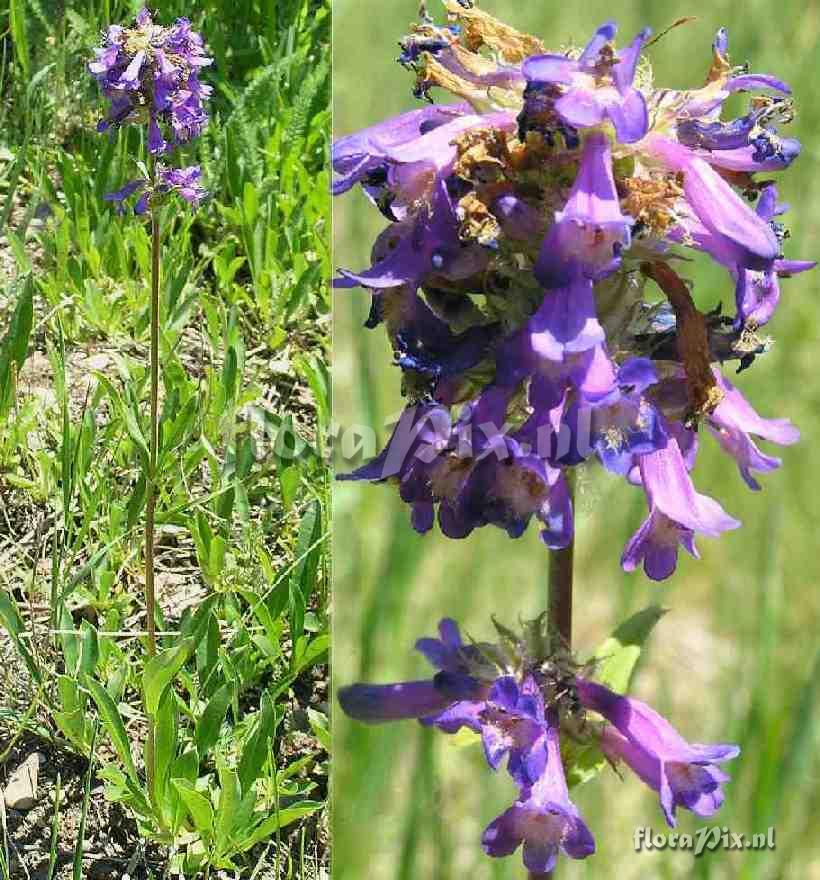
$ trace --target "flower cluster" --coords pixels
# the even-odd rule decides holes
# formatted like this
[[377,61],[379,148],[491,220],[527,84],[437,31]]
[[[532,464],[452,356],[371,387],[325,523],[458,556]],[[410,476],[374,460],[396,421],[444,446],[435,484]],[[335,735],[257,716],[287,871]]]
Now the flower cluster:
[[[788,446],[800,438],[791,422],[761,418],[720,369],[729,361],[746,368],[771,345],[759,330],[771,319],[780,298],[780,281],[816,265],[784,258],[783,205],[769,176],[790,166],[801,146],[777,131],[793,115],[787,84],[731,65],[725,30],[714,41],[711,66],[703,88],[677,91],[653,86],[651,67],[642,55],[651,34],[643,30],[625,48],[615,48],[615,24],[602,25],[585,48],[554,53],[479,10],[448,0],[449,24],[440,28],[427,18],[403,41],[400,61],[414,70],[419,97],[441,88],[460,99],[455,104],[431,104],[336,141],[333,150],[336,195],[359,185],[391,223],[375,241],[370,268],[340,271],[337,288],[365,287],[373,296],[368,328],[385,325],[409,404],[388,445],[378,458],[344,478],[396,483],[419,533],[438,526],[453,539],[492,523],[517,538],[535,516],[547,547],[562,548],[573,539],[573,515],[566,470],[594,459],[645,492],[649,514],[623,551],[622,566],[662,580],[674,571],[680,546],[696,557],[695,534],[714,536],[739,525],[715,500],[696,491],[691,478],[702,424],[734,460],[749,487],[759,489],[754,473],[778,468],[780,460],[759,450],[754,437]],[[698,309],[689,283],[677,273],[688,251],[705,254],[724,268],[735,291],[734,315]],[[745,115],[724,121],[723,104],[737,93],[751,94]]]
[[506,769],[519,791],[514,804],[488,825],[481,840],[486,854],[495,857],[508,856],[523,844],[523,862],[532,873],[551,872],[560,851],[572,858],[584,858],[595,852],[595,840],[570,798],[561,751],[561,739],[580,745],[595,744],[612,764],[623,762],[647,785],[658,793],[665,820],[674,828],[678,806],[703,817],[714,815],[723,802],[723,785],[729,778],[717,765],[736,757],[740,748],[729,744],[701,745],[688,743],[666,720],[645,703],[618,694],[591,679],[560,654],[543,661],[528,649],[526,639],[511,641],[506,635],[501,644],[464,644],[455,621],[444,619],[439,623],[440,638],[421,638],[415,646],[437,670],[432,679],[385,685],[354,684],[339,690],[339,701],[346,714],[358,720],[371,723],[413,718],[451,735],[464,728],[480,736],[486,760],[492,770],[498,770],[506,757]]
[[151,195],[159,196],[174,192],[178,193],[184,200],[195,207],[206,197],[207,191],[200,185],[201,172],[199,166],[190,166],[182,169],[168,168],[158,164],[156,168],[156,183],[151,187],[149,178],[140,178],[130,182],[121,189],[105,195],[104,200],[118,203],[118,212],[123,213],[122,203],[131,196],[139,192],[143,193],[133,208],[137,215],[145,213],[148,209]]
[[[134,28],[112,25],[107,30],[103,46],[95,50],[95,59],[88,66],[110,104],[108,115],[98,123],[98,131],[104,132],[129,124],[147,125],[148,153],[154,157],[170,154],[176,146],[186,143],[200,134],[208,120],[203,103],[212,94],[212,88],[199,80],[200,70],[213,62],[207,54],[201,35],[191,29],[191,22],[181,17],[170,28],[155,24],[148,9],[144,8],[137,14]],[[142,194],[135,208],[136,213],[145,213],[152,198],[174,191],[195,206],[206,194],[198,182],[201,170],[197,166],[181,169],[169,169],[157,164],[153,180],[147,173],[143,178],[129,182],[120,190],[106,196],[106,200],[119,202],[141,190]]]

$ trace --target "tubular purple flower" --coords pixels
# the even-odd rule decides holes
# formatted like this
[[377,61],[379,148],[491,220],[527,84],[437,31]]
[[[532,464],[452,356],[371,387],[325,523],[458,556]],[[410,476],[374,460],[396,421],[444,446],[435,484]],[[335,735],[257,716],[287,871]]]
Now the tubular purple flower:
[[432,680],[423,680],[384,685],[356,684],[340,688],[337,696],[343,710],[350,718],[367,723],[379,723],[407,719],[417,719],[439,713],[452,704],[452,698],[438,690]]
[[338,698],[344,712],[356,720],[371,723],[408,719],[433,719],[453,704],[461,705],[460,701],[484,701],[490,689],[490,684],[477,676],[485,665],[477,646],[463,644],[458,626],[452,619],[446,618],[439,622],[440,639],[422,638],[417,641],[416,648],[439,671],[432,680],[411,681],[384,685],[356,684],[338,689]]
[[[770,268],[760,271],[738,266],[728,265],[736,280],[735,300],[737,309],[735,325],[738,330],[748,326],[757,328],[769,322],[773,316],[780,299],[780,276],[788,277],[814,268],[817,264],[812,261],[793,261],[778,259],[773,262]],[[774,218],[786,212],[788,206],[777,204],[777,188],[771,183],[761,191],[756,210],[757,215],[763,220],[776,228],[773,224]]]
[[725,530],[738,528],[740,523],[727,515],[721,506],[711,498],[696,492],[688,473],[678,441],[675,437],[670,437],[665,447],[641,457],[639,463],[642,482],[651,507],[658,509],[671,519],[694,531],[714,538]]
[[585,352],[605,342],[605,331],[597,319],[592,282],[577,272],[575,276],[566,286],[547,290],[541,305],[527,326],[527,331],[529,346],[536,357],[561,362],[568,356]]
[[140,88],[141,83],[140,78],[142,67],[145,61],[146,54],[145,50],[139,50],[130,62],[114,87],[116,88],[129,91],[134,91]]
[[[96,75],[104,75],[119,62],[120,51],[119,46],[115,43],[109,30],[109,36],[110,44],[94,50],[97,57],[95,61],[89,63],[89,70]],[[114,38],[119,35],[115,33]]]
[[564,209],[556,214],[556,222],[544,240],[534,272],[541,284],[548,289],[565,286],[571,283],[579,266],[585,278],[596,281],[615,271],[620,263],[620,251],[629,246],[632,218],[622,214],[612,172],[611,146],[608,138],[600,132],[593,132],[585,139],[582,157],[573,186]]
[[476,270],[474,263],[468,259],[466,267],[462,264],[466,249],[462,244],[458,232],[458,219],[444,180],[438,177],[434,187],[431,205],[422,207],[415,218],[400,225],[400,231],[395,231],[398,237],[388,255],[368,269],[358,273],[343,269],[339,270],[341,277],[334,280],[334,287],[341,288],[361,286],[374,290],[393,288],[409,284],[419,285],[426,276],[437,274],[457,276],[465,271],[468,276]]
[[461,374],[478,364],[486,355],[489,347],[499,332],[499,324],[473,326],[461,334],[454,334],[447,323],[438,317],[420,297],[413,285],[374,294],[373,309],[370,326],[379,321],[385,298],[392,298],[388,308],[391,324],[391,336],[397,364],[403,369],[427,375],[436,379]]
[[419,638],[414,646],[428,661],[431,665],[440,670],[455,674],[467,673],[469,669],[464,660],[473,653],[471,646],[465,646],[462,639],[458,625],[452,618],[443,618],[438,624],[439,638]]
[[489,825],[483,834],[482,843],[485,852],[492,857],[503,857],[511,855],[523,844],[523,861],[526,868],[533,873],[549,873],[555,866],[559,851],[574,859],[586,858],[595,852],[595,840],[570,799],[561,761],[557,713],[551,709],[546,712],[546,760],[544,772],[532,786],[525,788],[517,802]]
[[569,427],[572,440],[569,451],[560,458],[561,464],[579,464],[594,451],[607,470],[626,477],[639,458],[664,447],[668,440],[661,415],[643,393],[658,381],[656,369],[649,359],[633,358],[621,365],[616,378],[616,392],[602,403],[591,405],[582,398],[576,399],[564,413],[564,423]]
[[760,451],[752,439],[751,434],[781,445],[792,445],[800,440],[800,431],[787,419],[765,419],[759,416],[735,386],[722,376],[719,370],[715,369],[716,380],[724,392],[723,399],[707,420],[707,425],[724,450],[736,460],[742,477],[751,489],[760,490],[760,485],[752,475],[751,470],[767,472],[777,469],[782,463],[779,458],[765,455]]
[[[357,182],[362,182],[371,198],[378,204],[378,199],[373,197],[383,188],[389,193],[390,210],[395,219],[401,219],[408,204],[428,195],[433,181],[446,177],[455,162],[457,153],[455,141],[459,135],[477,127],[490,126],[512,131],[515,127],[515,118],[509,113],[497,113],[484,116],[473,113],[463,113],[463,104],[451,109],[439,108],[436,114],[420,111],[409,120],[403,120],[392,129],[389,124],[375,127],[345,140],[337,151],[334,147],[333,166],[335,170],[348,169],[353,160],[357,163],[334,184],[334,193],[345,192]],[[398,137],[417,125],[422,132],[412,139],[397,141]]]
[[148,137],[148,142],[149,152],[153,155],[160,154],[166,152],[168,145],[163,137],[154,115],[152,114],[149,122]]
[[423,137],[436,129],[461,117],[472,115],[470,106],[465,103],[449,105],[434,105],[405,113],[335,141],[332,148],[331,159],[333,170],[340,176],[334,180],[332,192],[336,195],[346,192],[378,169],[385,169],[401,155],[400,148]]
[[495,772],[507,756],[507,771],[519,787],[524,788],[537,782],[545,770],[547,758],[547,729],[545,719],[543,698],[534,679],[528,675],[520,685],[513,676],[506,675],[496,679],[483,700],[477,701],[463,701],[454,703],[436,715],[423,719],[424,724],[434,726],[446,733],[457,733],[463,726],[481,735],[486,761]]
[[363,480],[382,481],[394,477],[401,477],[412,469],[414,462],[430,463],[437,453],[445,449],[451,437],[452,424],[449,412],[446,408],[435,404],[416,404],[405,409],[388,442],[380,454],[353,473],[339,476],[339,480]]
[[153,20],[150,11],[147,7],[143,7],[138,12],[136,16],[136,22],[139,28],[147,28],[153,24]]
[[736,758],[740,752],[739,746],[728,744],[708,745],[690,744],[660,715],[643,702],[617,694],[602,685],[580,677],[576,681],[578,697],[585,708],[603,716],[613,727],[605,728],[601,741],[602,749],[613,760],[623,759],[645,783],[660,794],[661,805],[668,825],[674,828],[676,807],[683,807],[702,817],[712,816],[724,802],[722,786],[729,777],[714,765]]
[[650,510],[649,516],[629,542],[622,557],[622,565],[625,571],[632,571],[643,560],[646,575],[657,581],[669,576],[675,568],[678,544],[682,544],[693,557],[697,557],[693,541],[695,532],[715,538],[724,531],[740,527],[740,523],[729,516],[716,501],[695,491],[677,439],[670,436],[665,447],[640,457],[638,467]]
[[628,542],[622,556],[621,563],[624,570],[628,572],[634,571],[642,562],[646,576],[653,580],[661,581],[671,576],[676,569],[678,546],[682,546],[694,558],[700,558],[694,542],[694,532],[674,521],[656,509],[651,509],[649,516]]
[[201,178],[201,171],[199,166],[192,166],[185,168],[166,168],[160,167],[158,178],[158,192],[176,192],[187,202],[196,207],[208,194],[199,182]]
[[500,455],[498,446],[486,451],[479,460],[466,482],[458,501],[458,509],[464,518],[473,528],[489,524],[505,529],[510,536],[517,539],[524,533],[533,514],[543,525],[540,538],[549,547],[555,550],[568,545],[573,533],[573,519],[571,502],[565,479],[560,469],[552,467],[531,451],[529,445],[520,445],[514,437],[506,437]]
[[554,86],[561,93],[554,105],[555,112],[569,125],[575,128],[586,128],[598,126],[607,119],[613,124],[618,138],[622,143],[635,143],[645,136],[649,124],[645,97],[633,84],[638,58],[643,45],[651,33],[649,29],[642,31],[629,47],[621,51],[616,62],[610,48],[618,28],[612,21],[599,28],[577,62],[565,56],[551,55],[533,56],[525,60],[522,70],[529,83],[539,85],[548,84]]
[[771,320],[780,300],[780,277],[788,278],[816,267],[816,261],[803,261],[775,260],[770,271],[756,271],[744,268],[738,269],[735,295],[737,310],[736,325],[738,329],[750,325],[756,328],[763,326]]
[[784,138],[768,134],[765,138],[767,146],[767,154],[761,157],[758,145],[752,144],[734,149],[728,149],[706,154],[696,150],[698,156],[705,159],[714,167],[736,172],[773,172],[786,170],[800,154],[801,150],[800,142],[792,138]]
[[700,223],[734,255],[736,264],[758,269],[770,266],[780,251],[780,245],[769,224],[759,217],[709,164],[686,147],[653,135],[648,141],[649,148],[673,170],[682,172],[684,176],[684,193],[686,200]]

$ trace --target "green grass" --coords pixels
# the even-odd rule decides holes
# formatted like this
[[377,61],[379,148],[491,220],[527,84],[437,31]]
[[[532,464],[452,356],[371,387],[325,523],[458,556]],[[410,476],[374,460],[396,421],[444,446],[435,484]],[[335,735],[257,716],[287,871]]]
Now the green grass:
[[[304,865],[322,858],[315,840],[284,846],[297,823],[323,808],[327,773],[327,718],[313,688],[315,666],[325,668],[329,639],[329,478],[320,440],[329,418],[328,355],[330,258],[328,174],[330,13],[328,0],[205,0],[194,7],[176,0],[156,4],[161,22],[189,14],[216,58],[204,77],[215,86],[210,125],[200,141],[183,149],[179,162],[200,162],[211,197],[196,213],[170,203],[162,209],[161,431],[158,524],[160,658],[145,664],[141,525],[145,506],[150,241],[144,220],[116,214],[102,196],[132,178],[143,144],[135,127],[108,138],[94,131],[105,105],[85,67],[107,24],[128,21],[141,4],[113,0],[13,1],[0,15],[0,345],[0,623],[32,688],[20,685],[2,716],[9,738],[25,728],[92,759],[97,712],[102,723],[93,770],[138,819],[141,836],[159,842],[193,878],[210,865],[248,875],[261,859],[258,845],[282,840],[269,854],[283,874],[314,876]],[[150,793],[143,784],[141,752],[145,726],[140,692],[156,715],[160,779]],[[302,698],[309,714],[294,727],[292,713]],[[75,873],[81,870],[82,840],[78,840]],[[27,713],[36,693],[42,705]],[[207,857],[197,858],[198,836]],[[199,822],[210,809],[214,824]]]
[[[620,550],[644,515],[642,494],[597,471],[583,475],[579,490],[575,645],[588,653],[625,615],[655,601],[671,610],[655,629],[633,690],[660,708],[691,741],[739,741],[744,753],[732,766],[726,804],[713,822],[747,834],[777,826],[776,852],[710,852],[696,861],[681,852],[634,853],[632,831],[642,824],[665,830],[656,799],[633,778],[621,780],[608,771],[574,794],[597,839],[598,854],[582,864],[560,864],[559,877],[803,878],[820,876],[820,847],[813,829],[819,804],[816,699],[820,564],[815,549],[814,525],[820,520],[820,497],[815,490],[820,402],[817,380],[816,272],[784,283],[781,311],[770,328],[776,346],[737,382],[762,415],[792,418],[804,432],[801,444],[783,451],[784,468],[766,478],[762,494],[749,493],[731,461],[705,436],[694,480],[745,525],[717,541],[700,540],[701,561],[681,559],[676,577],[661,586],[619,570]],[[458,544],[433,533],[421,539],[409,527],[407,510],[392,490],[344,483],[335,491],[335,685],[359,679],[389,681],[426,675],[425,662],[411,650],[417,636],[432,633],[440,616],[454,616],[477,638],[489,637],[492,612],[509,624],[544,608],[548,560],[533,531],[517,542],[487,529]],[[514,787],[502,774],[492,776],[474,749],[461,750],[410,723],[364,728],[335,713],[334,878],[522,878],[520,857],[491,862],[477,845],[483,826],[510,802]],[[655,3],[522,4],[506,0],[486,0],[481,7],[555,46],[585,41],[598,23],[617,16],[624,41],[647,23],[658,32],[681,16],[697,15],[697,21],[675,30],[649,51],[657,82],[679,87],[701,85],[709,64],[711,38],[719,25],[730,29],[732,59],[786,79],[794,87],[798,116],[789,133],[803,141],[804,154],[781,180],[781,198],[790,203],[788,255],[809,259],[820,254],[820,185],[816,173],[820,142],[820,111],[815,86],[820,15],[816,6],[803,4]],[[338,0],[334,5],[334,132],[337,137],[414,106],[409,74],[394,63],[397,41],[416,13],[416,2]],[[373,424],[385,441],[384,417],[400,412],[399,377],[383,334],[362,329],[370,303],[362,291],[338,291],[334,300],[335,418],[340,425]],[[384,222],[360,193],[352,193],[334,204],[334,263],[354,268],[368,264],[369,245]],[[709,305],[732,294],[726,274],[699,265],[693,272],[699,301]],[[710,824],[686,815],[679,824],[684,831]]]

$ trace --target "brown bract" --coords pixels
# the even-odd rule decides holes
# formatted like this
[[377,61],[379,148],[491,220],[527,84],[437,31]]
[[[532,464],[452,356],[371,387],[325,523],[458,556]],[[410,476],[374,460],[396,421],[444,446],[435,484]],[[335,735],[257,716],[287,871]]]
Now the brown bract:
[[506,175],[506,170],[510,162],[510,153],[506,134],[502,131],[491,128],[475,128],[461,134],[455,142],[458,156],[454,168],[455,175],[475,183],[486,183],[495,181]]
[[642,178],[624,178],[618,180],[618,188],[622,198],[621,206],[623,211],[647,226],[652,233],[663,237],[674,217],[674,204],[683,194],[681,174]]
[[428,52],[424,57],[417,76],[417,90],[425,95],[431,87],[439,87],[456,96],[461,98],[478,107],[486,98],[487,89],[473,84],[449,70]]
[[678,355],[684,367],[690,408],[690,418],[694,419],[712,412],[722,400],[724,393],[717,385],[711,366],[711,359],[706,319],[694,304],[691,294],[685,283],[668,264],[661,262],[646,262],[640,265],[642,273],[655,281],[668,298],[676,317]]
[[447,11],[459,21],[463,29],[463,44],[473,52],[477,52],[484,46],[496,52],[506,61],[513,64],[520,63],[531,55],[541,54],[545,51],[543,43],[535,37],[520,32],[498,20],[486,13],[474,8],[466,9],[455,0],[447,0]]

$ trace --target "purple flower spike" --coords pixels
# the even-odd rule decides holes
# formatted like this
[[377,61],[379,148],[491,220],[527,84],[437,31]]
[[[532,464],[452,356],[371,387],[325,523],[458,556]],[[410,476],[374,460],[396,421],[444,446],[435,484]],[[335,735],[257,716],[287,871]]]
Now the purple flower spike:
[[[210,96],[212,88],[199,82],[198,71],[213,62],[206,53],[201,36],[192,30],[187,19],[180,19],[170,27],[162,27],[154,23],[148,10],[144,8],[138,13],[134,28],[110,27],[107,32],[105,45],[95,50],[96,57],[89,65],[89,69],[98,82],[103,93],[111,102],[110,115],[97,127],[102,131],[144,118],[143,107],[149,110],[149,150],[154,155],[169,153],[175,145],[188,141],[200,134],[207,120],[203,102]],[[170,127],[174,136],[172,141],[163,135],[162,127]]]
[[664,718],[643,702],[617,694],[597,683],[579,678],[576,683],[579,698],[584,707],[603,716],[613,727],[605,729],[601,742],[603,750],[613,760],[623,759],[648,786],[660,793],[661,805],[668,825],[674,828],[676,807],[683,807],[702,817],[712,816],[724,801],[722,786],[729,777],[714,765],[736,758],[740,752],[739,746],[729,744],[709,745],[689,744]]
[[492,857],[510,856],[523,842],[523,863],[528,870],[538,874],[552,871],[556,863],[559,851],[574,859],[586,858],[595,852],[594,839],[575,806],[570,800],[561,760],[558,732],[558,718],[554,710],[548,710],[546,720],[546,762],[544,771],[538,781],[523,791],[518,801],[489,825],[483,834],[482,843],[485,852]]
[[[693,425],[705,423],[755,488],[752,472],[772,470],[780,461],[759,451],[750,437],[772,435],[776,442],[792,442],[790,430],[751,419],[713,375],[713,367],[737,360],[739,371],[752,367],[771,347],[757,331],[775,315],[782,280],[815,266],[783,254],[788,237],[774,185],[757,175],[786,169],[800,152],[799,142],[780,134],[794,114],[787,84],[765,74],[739,73],[728,57],[728,37],[720,30],[712,45],[712,62],[701,88],[678,92],[654,85],[640,58],[651,32],[643,30],[625,47],[615,47],[616,23],[603,24],[585,47],[569,47],[564,54],[543,54],[543,42],[452,2],[446,26],[427,19],[402,42],[401,63],[416,73],[415,96],[441,88],[457,102],[411,111],[340,140],[332,148],[338,194],[357,184],[390,222],[372,246],[370,266],[359,272],[340,269],[335,288],[363,287],[371,297],[370,328],[383,324],[402,377],[402,391],[419,406],[437,408],[446,424],[440,436],[388,473],[420,534],[438,526],[449,538],[462,539],[489,524],[518,539],[536,518],[548,548],[567,547],[575,528],[565,472],[596,457],[608,471],[645,488],[649,514],[623,551],[622,566],[660,580],[672,575],[681,547],[697,558],[696,534],[714,536],[739,525],[714,500],[696,492],[689,477],[699,447]],[[725,269],[737,303],[734,317],[703,309],[697,278],[681,275],[692,251],[703,253]],[[494,429],[486,442],[466,436],[492,397]],[[348,478],[380,480],[388,451]],[[106,70],[113,56],[101,54],[94,64]],[[749,101],[739,113],[728,112],[740,99]],[[667,299],[655,302],[658,287]]]

